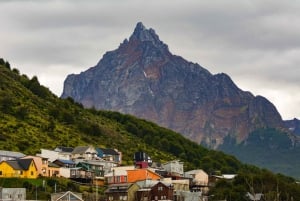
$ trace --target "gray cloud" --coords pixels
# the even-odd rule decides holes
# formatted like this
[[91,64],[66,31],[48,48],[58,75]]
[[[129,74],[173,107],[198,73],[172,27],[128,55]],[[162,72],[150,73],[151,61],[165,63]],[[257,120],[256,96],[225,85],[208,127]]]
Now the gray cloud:
[[294,1],[287,3],[280,1],[261,1],[257,0],[241,1],[236,0],[222,1],[205,1],[191,0],[183,1],[175,0],[171,2],[166,0],[158,1],[124,0],[91,0],[87,1],[75,0],[62,0],[24,1],[10,0],[8,1],[0,1],[0,22],[1,26],[0,39],[0,56],[6,59],[23,73],[30,76],[37,75],[41,82],[58,95],[60,95],[65,77],[69,74],[83,71],[97,63],[105,52],[116,49],[123,40],[129,37],[138,21],[142,21],[146,27],[153,27],[161,38],[169,47],[172,53],[179,55],[190,61],[198,63],[213,73],[225,72],[230,75],[237,85],[244,90],[264,96],[274,103],[284,118],[300,117],[300,110],[298,106],[300,102],[300,97],[297,93],[300,89],[299,69],[300,39],[300,28],[297,24],[300,20],[300,2]]

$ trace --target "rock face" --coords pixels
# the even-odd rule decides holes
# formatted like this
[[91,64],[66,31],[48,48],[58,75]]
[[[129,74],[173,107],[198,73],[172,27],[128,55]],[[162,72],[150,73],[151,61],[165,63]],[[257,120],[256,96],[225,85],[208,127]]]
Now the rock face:
[[289,129],[289,131],[290,131],[295,134],[299,136],[300,136],[300,120],[295,118],[291,120],[288,120],[284,121],[284,123],[285,127]]
[[174,55],[169,51],[168,46],[161,41],[153,29],[146,29],[142,23],[138,23],[129,40],[125,39],[116,50],[106,53],[97,65],[77,75],[73,74],[68,76],[64,83],[62,98],[71,97],[76,101],[81,103],[86,107],[94,107],[98,109],[112,110],[130,114],[155,122],[162,126],[173,129],[198,143],[203,143],[216,149],[223,141],[224,137],[229,136],[236,138],[238,142],[246,138],[250,132],[257,128],[266,127],[282,128],[283,124],[281,117],[272,103],[262,96],[254,96],[249,92],[243,91],[236,86],[227,74],[222,73],[214,75],[200,65],[186,61],[182,57]]

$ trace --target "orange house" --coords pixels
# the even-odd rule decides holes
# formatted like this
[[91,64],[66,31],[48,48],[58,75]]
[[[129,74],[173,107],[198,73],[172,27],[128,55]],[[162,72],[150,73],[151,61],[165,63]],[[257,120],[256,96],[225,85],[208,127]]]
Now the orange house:
[[127,170],[127,182],[129,183],[133,183],[139,181],[150,179],[151,180],[160,180],[162,177],[158,174],[148,169],[136,169],[132,170]]

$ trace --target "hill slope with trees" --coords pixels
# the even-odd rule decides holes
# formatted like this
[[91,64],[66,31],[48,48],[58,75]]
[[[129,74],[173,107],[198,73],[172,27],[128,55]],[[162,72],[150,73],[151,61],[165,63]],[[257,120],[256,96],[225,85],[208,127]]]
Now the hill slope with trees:
[[0,150],[18,151],[28,154],[36,154],[42,148],[52,149],[58,146],[75,146],[91,144],[97,147],[103,147],[116,148],[123,153],[123,165],[132,164],[133,152],[140,151],[145,151],[154,161],[163,162],[175,159],[179,159],[185,163],[185,170],[202,168],[209,173],[219,170],[223,173],[234,173],[239,175],[233,183],[221,182],[212,191],[216,198],[223,198],[229,195],[236,200],[243,200],[246,191],[250,191],[250,182],[254,191],[261,191],[273,195],[279,187],[283,199],[293,197],[294,200],[300,200],[300,188],[292,178],[273,174],[269,171],[260,169],[253,166],[243,164],[234,157],[218,151],[209,150],[168,129],[160,127],[153,123],[128,115],[124,115],[116,112],[100,111],[93,109],[84,109],[82,105],[75,102],[71,99],[60,99],[45,87],[40,84],[37,77],[29,78],[25,75],[21,75],[18,69],[12,69],[8,62],[0,58]]

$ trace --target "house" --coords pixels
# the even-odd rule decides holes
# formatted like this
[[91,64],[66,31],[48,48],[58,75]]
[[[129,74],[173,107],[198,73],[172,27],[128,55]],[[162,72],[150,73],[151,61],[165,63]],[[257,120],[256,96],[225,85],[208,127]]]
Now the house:
[[53,163],[61,167],[68,168],[73,168],[77,165],[76,164],[74,161],[70,160],[56,159],[57,160],[53,161]]
[[[48,161],[52,162],[56,160],[56,159],[69,160],[71,159],[71,152],[74,150],[71,148],[65,148],[59,147],[61,148],[56,148],[55,150],[41,149],[41,153],[36,155],[44,158],[48,158]],[[70,152],[68,151],[73,150]]]
[[10,151],[2,150],[0,150],[0,162],[2,161],[13,160],[26,156],[23,153]]
[[21,158],[24,159],[28,159],[32,158],[34,161],[38,171],[38,175],[40,176],[44,176],[48,177],[49,176],[48,173],[48,159],[43,157],[37,156],[33,156],[29,155]]
[[161,200],[174,200],[174,192],[173,185],[169,183],[165,183],[160,181],[146,180],[138,182],[137,181],[137,185],[141,188],[136,192],[136,197],[138,201],[142,201]]
[[21,201],[26,200],[26,188],[6,188],[0,187],[0,200],[6,200]]
[[135,169],[133,170],[127,170],[127,179],[129,183],[133,183],[138,181],[149,180],[160,180],[162,177],[158,174],[148,169]]
[[99,165],[103,166],[104,175],[109,173],[110,171],[111,173],[112,168],[117,167],[118,165],[118,164],[112,161],[107,161],[99,159],[95,159],[91,160],[82,159],[76,158],[78,159],[73,159],[73,161],[77,164],[81,162],[88,162],[97,163]]
[[139,187],[137,184],[133,183],[124,183],[122,184],[113,184],[109,185],[105,193],[106,196],[108,201],[135,201],[136,199],[136,193],[139,188]]
[[48,177],[58,177],[62,176],[60,174],[60,166],[54,163],[50,162],[48,162],[48,174],[47,172]]
[[52,193],[51,196],[51,201],[83,201],[82,196],[82,194],[80,193],[76,193],[69,191],[65,192],[59,193]]
[[168,172],[168,176],[174,178],[172,179],[176,179],[182,177],[184,173],[183,168],[183,162],[181,162],[178,160],[175,160],[162,164],[163,169]]
[[72,169],[76,168],[76,163],[74,161],[70,160],[64,160],[58,159],[52,162],[60,167],[59,171],[59,175],[66,178],[70,178],[71,176]]
[[196,169],[198,170],[193,170],[185,172],[184,174],[185,178],[191,179],[190,180],[190,185],[191,191],[195,192],[196,191],[206,192],[208,191],[208,187],[209,177],[207,173],[201,169]]
[[121,161],[122,153],[115,149],[100,148],[96,148],[97,155],[98,157],[104,159],[102,160],[117,162],[115,163],[121,164],[122,160]]
[[96,149],[92,146],[78,146],[76,147],[75,147],[71,154],[72,154],[72,159],[78,159],[76,158],[90,160],[97,158],[97,153]]
[[77,163],[76,167],[80,167],[84,170],[86,171],[90,171],[93,172],[95,177],[104,177],[104,172],[103,165],[99,163],[97,162],[99,161],[87,160],[85,161],[84,161]]
[[128,183],[127,175],[127,171],[123,169],[113,169],[110,173],[106,174],[105,175],[104,177],[107,182],[109,185],[112,184]]
[[1,177],[8,178],[12,177],[25,178],[37,178],[38,176],[38,171],[33,159],[15,159],[17,160],[3,161],[0,164],[0,179]]

